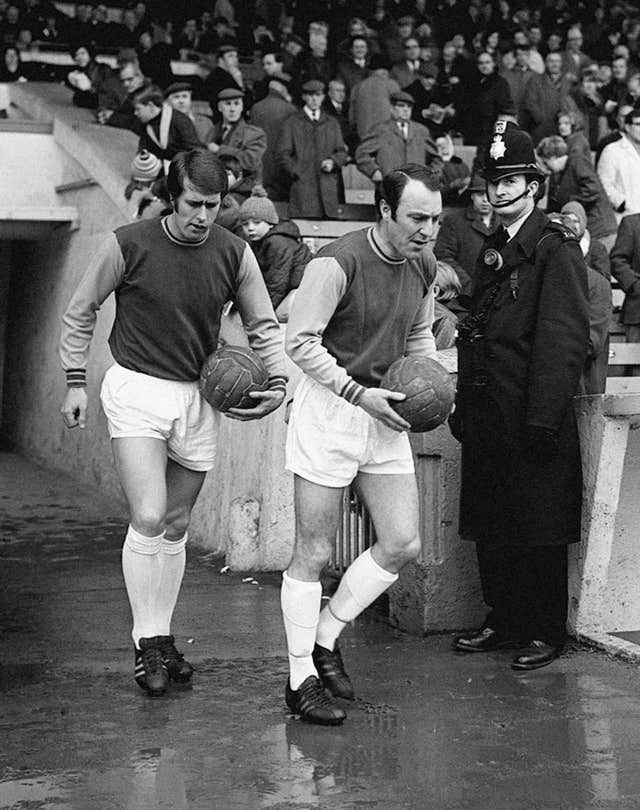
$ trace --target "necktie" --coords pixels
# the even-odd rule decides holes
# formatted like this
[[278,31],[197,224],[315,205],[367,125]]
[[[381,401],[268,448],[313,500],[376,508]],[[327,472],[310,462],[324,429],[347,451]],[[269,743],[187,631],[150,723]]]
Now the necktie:
[[225,123],[222,127],[222,140],[224,140],[230,132],[231,126]]
[[408,124],[405,122],[399,122],[398,126],[401,134],[404,140],[405,138],[406,141],[408,134]]
[[503,225],[499,226],[494,235],[493,238],[495,249],[499,251],[507,244],[509,237],[508,231]]

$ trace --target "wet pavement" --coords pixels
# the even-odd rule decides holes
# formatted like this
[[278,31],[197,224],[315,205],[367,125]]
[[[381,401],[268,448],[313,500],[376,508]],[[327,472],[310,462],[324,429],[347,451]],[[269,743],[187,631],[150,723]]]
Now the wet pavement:
[[379,615],[369,615],[345,631],[344,658],[360,695],[342,728],[312,727],[289,716],[283,702],[286,662],[279,612],[278,574],[258,574],[252,583],[239,574],[220,574],[221,562],[192,547],[174,627],[179,645],[197,668],[192,687],[174,688],[165,698],[148,699],[133,682],[128,610],[120,570],[120,549],[125,522],[119,509],[71,479],[39,469],[16,456],[0,452],[0,809],[51,810],[236,810],[273,809],[390,810],[554,808],[640,808],[640,673],[637,666],[576,645],[554,665],[530,674],[512,672],[509,652],[467,657],[450,652],[450,637],[414,638],[396,632]]

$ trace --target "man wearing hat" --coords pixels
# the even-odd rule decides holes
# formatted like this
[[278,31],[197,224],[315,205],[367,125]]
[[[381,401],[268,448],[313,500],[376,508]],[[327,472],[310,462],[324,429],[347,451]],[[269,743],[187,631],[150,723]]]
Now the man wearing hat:
[[203,97],[209,102],[215,118],[219,118],[217,111],[218,94],[221,90],[229,88],[239,91],[244,92],[244,79],[239,66],[238,50],[236,45],[227,43],[220,46],[216,53],[216,65],[203,82]]
[[414,81],[405,89],[414,99],[412,118],[428,127],[434,139],[438,134],[445,133],[452,129],[453,121],[456,111],[448,94],[444,93],[442,88],[437,86],[438,69],[435,64],[426,63],[417,71]]
[[457,637],[453,648],[466,654],[514,647],[518,650],[510,665],[517,670],[531,670],[550,664],[561,652],[566,639],[567,600],[567,544],[579,541],[582,485],[580,452],[572,399],[580,390],[580,378],[588,355],[589,319],[586,265],[573,231],[550,220],[534,203],[542,179],[529,135],[510,123],[498,121],[483,161],[488,197],[501,225],[487,241],[476,266],[470,315],[459,324],[458,351],[458,391],[451,429],[462,444],[460,535],[476,542],[483,595],[490,611],[481,629]]
[[173,109],[187,116],[192,122],[196,131],[198,138],[201,143],[207,143],[210,137],[212,128],[212,122],[210,118],[204,115],[194,113],[192,106],[192,86],[189,82],[179,81],[171,84],[165,89],[164,94],[165,102]]
[[390,74],[392,78],[396,80],[402,89],[407,89],[414,81],[427,64],[424,60],[420,58],[420,47],[418,39],[414,34],[404,40],[403,47],[404,51],[403,58],[394,64]]
[[242,116],[243,110],[243,92],[235,88],[225,88],[218,93],[217,109],[221,117],[220,121],[214,125],[207,148],[219,157],[232,156],[238,160],[243,170],[243,182],[233,191],[247,196],[255,184],[262,182],[262,160],[267,145],[266,136],[263,130],[246,122]]
[[411,120],[414,103],[413,97],[405,91],[397,91],[391,94],[391,118],[375,126],[361,142],[356,151],[355,158],[358,169],[375,182],[380,182],[383,176],[404,163],[415,163],[428,164],[438,158],[436,146],[427,127]]
[[347,152],[338,121],[321,110],[324,97],[324,85],[318,80],[309,80],[302,85],[303,108],[285,121],[282,128],[278,156],[280,164],[291,181],[289,212],[290,217],[330,218],[338,216],[339,171],[347,159]]
[[472,177],[462,199],[468,202],[465,208],[457,208],[452,210],[443,217],[434,248],[434,252],[438,260],[447,262],[455,269],[461,282],[463,295],[470,295],[477,261],[486,239],[495,232],[498,224],[498,216],[488,201],[486,191],[486,181],[477,171]]

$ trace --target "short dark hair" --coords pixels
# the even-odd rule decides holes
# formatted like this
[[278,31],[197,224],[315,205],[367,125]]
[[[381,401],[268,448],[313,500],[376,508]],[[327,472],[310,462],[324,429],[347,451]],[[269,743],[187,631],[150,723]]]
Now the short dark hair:
[[225,167],[217,156],[206,148],[202,147],[178,153],[171,162],[167,179],[167,186],[170,197],[173,201],[183,192],[187,181],[201,193],[211,195],[219,193],[223,196],[228,192],[228,181]]
[[70,55],[74,58],[76,53],[79,49],[84,48],[87,52],[89,56],[92,61],[95,57],[95,48],[91,43],[83,41],[77,41],[71,44],[69,51]]
[[225,154],[219,156],[219,159],[226,171],[230,171],[237,177],[243,176],[243,171],[241,163],[234,155]]
[[381,219],[380,202],[384,199],[391,211],[392,218],[395,219],[398,206],[403,192],[410,180],[416,180],[424,184],[428,190],[436,192],[441,190],[441,173],[439,168],[416,163],[409,163],[391,171],[384,176],[375,191],[375,200],[377,220]]
[[152,103],[157,107],[162,108],[164,101],[164,95],[162,90],[156,85],[150,85],[135,92],[132,99],[134,104],[140,104],[144,105]]

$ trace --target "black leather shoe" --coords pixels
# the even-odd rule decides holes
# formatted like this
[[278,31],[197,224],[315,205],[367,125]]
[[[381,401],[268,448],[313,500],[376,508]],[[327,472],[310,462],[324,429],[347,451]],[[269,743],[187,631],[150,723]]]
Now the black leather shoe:
[[526,671],[540,668],[549,665],[561,654],[563,647],[550,645],[540,640],[534,640],[514,658],[511,665],[513,669]]
[[500,634],[490,627],[485,627],[480,630],[467,635],[458,636],[453,643],[453,649],[462,652],[486,652],[504,648],[520,646],[522,642],[517,640],[508,638]]
[[292,690],[288,681],[286,686],[285,695],[286,704],[293,714],[299,715],[302,720],[312,723],[323,725],[340,725],[346,718],[346,714],[342,708],[338,706],[333,697],[328,695],[318,678],[314,676],[309,676],[303,681],[298,690]]
[[337,644],[332,652],[316,643],[312,654],[313,660],[322,684],[334,697],[353,701],[355,697],[353,686],[345,669],[341,654]]

